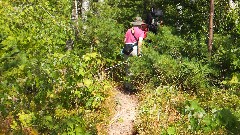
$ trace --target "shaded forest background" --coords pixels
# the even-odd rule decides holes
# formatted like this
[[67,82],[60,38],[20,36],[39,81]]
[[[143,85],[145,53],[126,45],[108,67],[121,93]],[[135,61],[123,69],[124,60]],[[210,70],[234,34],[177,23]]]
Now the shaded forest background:
[[[144,18],[152,6],[162,9],[164,14],[164,25],[160,27],[157,34],[149,32],[146,40],[152,42],[144,42],[143,56],[130,59],[132,65],[130,70],[134,73],[131,79],[138,92],[137,95],[140,100],[139,114],[135,125],[136,131],[140,134],[238,134],[240,130],[240,102],[239,98],[240,82],[240,44],[239,1],[215,0],[214,19],[214,33],[212,55],[210,60],[207,49],[210,2],[206,0],[183,0],[179,1],[159,0],[138,0],[134,1],[126,0],[106,0],[102,2],[89,1],[88,11],[80,10],[77,20],[72,19],[74,0],[43,0],[39,1],[33,0],[0,0],[0,7],[0,133],[7,134],[106,134],[106,127],[109,122],[109,118],[113,112],[112,89],[117,86],[122,86],[125,80],[123,67],[115,68],[105,73],[104,69],[124,61],[120,51],[123,46],[124,34],[134,17],[138,15]],[[182,15],[177,10],[177,5],[182,5]],[[86,1],[79,1],[79,8],[83,7],[81,3]]]

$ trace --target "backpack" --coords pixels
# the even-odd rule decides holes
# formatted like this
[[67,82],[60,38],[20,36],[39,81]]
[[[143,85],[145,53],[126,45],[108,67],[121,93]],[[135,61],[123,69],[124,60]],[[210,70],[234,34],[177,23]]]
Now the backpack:
[[127,55],[129,55],[133,50],[133,46],[135,45],[131,44],[125,44],[122,52]]

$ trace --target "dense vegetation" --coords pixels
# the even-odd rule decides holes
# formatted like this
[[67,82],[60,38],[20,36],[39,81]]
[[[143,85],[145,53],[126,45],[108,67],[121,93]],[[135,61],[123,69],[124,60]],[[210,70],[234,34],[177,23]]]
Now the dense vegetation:
[[[240,130],[240,80],[240,38],[239,8],[231,8],[227,0],[215,0],[214,33],[214,39],[211,60],[208,56],[207,43],[208,36],[209,2],[205,0],[183,0],[179,1],[159,0],[130,1],[124,0],[110,0],[103,3],[91,1],[91,8],[86,22],[81,21],[81,16],[78,21],[78,33],[76,38],[74,31],[76,23],[71,20],[72,0],[43,0],[39,1],[31,0],[2,0],[0,4],[0,127],[0,134],[95,134],[99,133],[106,134],[106,128],[113,103],[111,99],[111,92],[115,85],[122,86],[124,79],[121,66],[105,73],[103,69],[121,62],[123,58],[119,52],[123,44],[124,33],[133,17],[140,14],[144,19],[151,6],[160,7],[164,12],[164,26],[160,27],[157,34],[149,33],[146,41],[152,40],[144,43],[143,56],[129,59],[132,65],[131,70],[134,74],[131,79],[138,92],[140,100],[139,113],[135,128],[139,134],[237,134]],[[75,40],[72,50],[66,50],[66,42],[70,39]],[[183,7],[181,16],[177,13],[176,6],[179,2]],[[179,19],[182,24],[181,30],[176,29],[176,23]]]

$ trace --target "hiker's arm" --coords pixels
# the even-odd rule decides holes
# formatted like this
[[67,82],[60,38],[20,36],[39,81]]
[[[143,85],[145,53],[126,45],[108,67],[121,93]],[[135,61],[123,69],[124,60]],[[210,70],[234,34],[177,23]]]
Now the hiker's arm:
[[143,40],[143,37],[139,37],[138,46],[138,54],[140,54]]
[[126,43],[127,37],[128,30],[125,34],[124,39],[124,43]]

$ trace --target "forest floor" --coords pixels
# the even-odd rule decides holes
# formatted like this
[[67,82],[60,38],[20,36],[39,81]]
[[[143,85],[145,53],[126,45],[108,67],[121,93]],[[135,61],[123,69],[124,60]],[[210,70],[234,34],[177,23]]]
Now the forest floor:
[[137,113],[138,103],[137,96],[133,93],[128,92],[123,90],[117,89],[116,90],[115,99],[116,105],[115,109],[116,113],[115,114],[112,118],[109,125],[108,134],[111,135],[135,135],[134,123],[136,119]]

